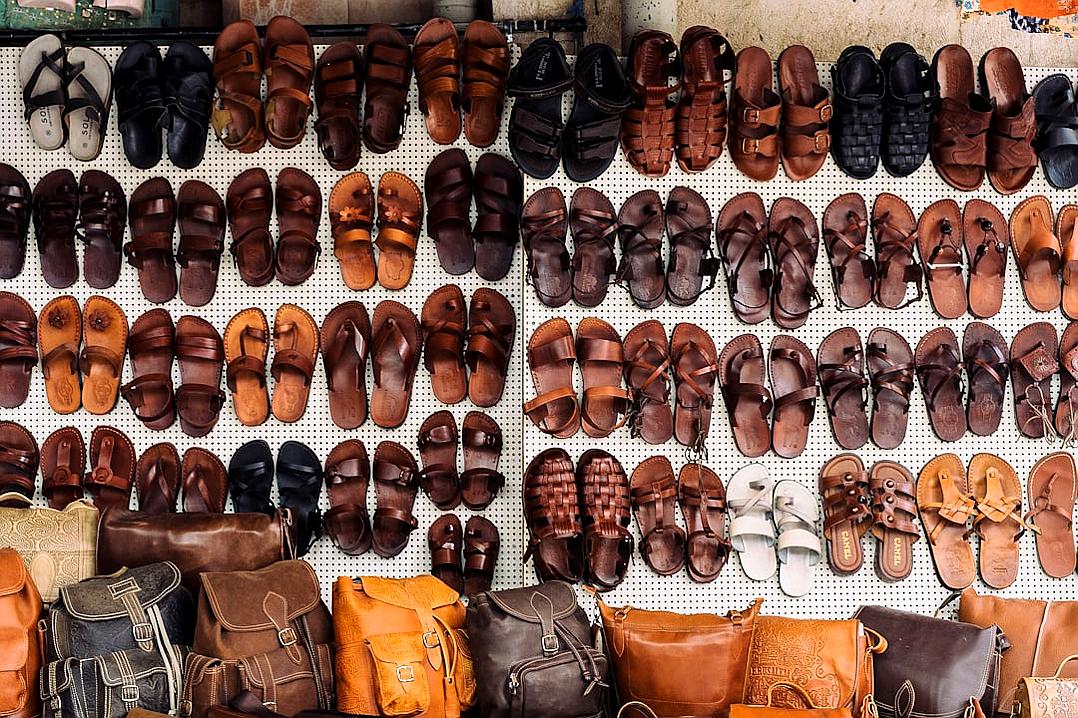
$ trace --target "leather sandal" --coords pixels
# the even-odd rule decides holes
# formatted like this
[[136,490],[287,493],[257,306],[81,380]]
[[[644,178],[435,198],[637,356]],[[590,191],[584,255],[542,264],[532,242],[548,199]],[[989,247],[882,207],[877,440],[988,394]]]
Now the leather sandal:
[[173,245],[173,235],[176,219],[176,201],[171,186],[166,179],[158,177],[143,182],[131,196],[129,216],[132,239],[123,248],[129,264],[138,268],[139,282],[144,297],[149,301],[158,304],[168,302],[177,294],[177,284]]
[[[1055,412],[1055,430],[1063,441],[1063,447],[1075,443],[1078,438],[1078,339],[1078,321],[1072,321],[1063,332],[1059,342],[1060,386]],[[1006,346],[1003,350],[1006,357]]]
[[929,461],[920,472],[916,487],[918,512],[927,539],[937,575],[943,585],[953,591],[961,591],[969,587],[976,577],[974,558],[966,527],[976,512],[976,505],[972,496],[964,465],[959,457],[953,454],[943,454]]
[[456,422],[451,412],[443,410],[432,414],[422,423],[419,430],[418,445],[423,468],[419,475],[419,485],[438,510],[446,511],[454,509],[460,504],[461,494],[460,476],[457,471],[457,451],[459,436]]
[[524,404],[524,412],[541,431],[560,439],[567,439],[576,433],[581,423],[581,407],[573,386],[573,365],[578,359],[571,326],[564,318],[556,317],[541,324],[533,333],[528,343],[528,362],[537,396]]
[[391,441],[382,441],[374,453],[372,474],[376,493],[376,509],[373,517],[372,546],[375,553],[384,558],[390,558],[402,552],[408,543],[409,534],[418,527],[418,522],[412,513],[415,498],[418,490],[419,470],[414,458],[402,445]]
[[423,212],[422,197],[418,188],[410,178],[398,172],[386,172],[379,179],[377,197],[378,214],[377,219],[378,233],[375,242],[379,250],[377,273],[379,284],[386,289],[399,290],[407,286],[412,276],[419,233]]
[[359,49],[353,42],[343,41],[331,45],[323,51],[316,64],[313,84],[318,118],[314,124],[320,150],[332,168],[341,171],[350,170],[358,164],[361,151],[360,110],[363,76],[363,63]]
[[823,240],[830,262],[835,294],[841,308],[857,309],[865,306],[875,297],[877,270],[875,262],[867,252],[868,221],[867,210],[864,200],[859,193],[847,193],[830,202],[823,216]]
[[309,94],[314,72],[315,62],[312,42],[304,26],[290,16],[278,15],[270,20],[265,29],[263,67],[267,82],[267,96],[264,113],[266,136],[272,146],[282,149],[290,149],[301,142],[306,132],[307,119],[314,107]]
[[682,61],[682,93],[678,103],[676,119],[676,148],[678,165],[686,172],[701,172],[707,170],[721,155],[727,132],[727,100],[725,85],[734,72],[735,55],[728,41],[712,28],[697,25],[687,29],[681,37],[680,54]]
[[140,40],[127,46],[116,61],[113,73],[118,125],[125,155],[130,164],[139,169],[150,169],[161,160],[163,154],[162,127],[167,126],[167,110],[162,85],[162,60],[160,51],[156,45]]
[[18,70],[24,108],[24,120],[28,123],[31,135],[36,145],[42,150],[51,151],[61,148],[65,140],[62,117],[65,101],[64,92],[65,70],[67,54],[60,37],[54,34],[42,34],[32,40],[19,55]]
[[450,284],[437,289],[425,300],[421,314],[424,340],[424,366],[430,374],[431,388],[436,398],[444,404],[456,404],[463,400],[468,392],[468,378],[465,364],[466,308],[463,293],[457,285]]
[[583,384],[582,399],[580,403],[580,420],[585,434],[593,438],[605,438],[626,421],[632,397],[631,392],[621,387],[624,361],[622,339],[611,325],[600,319],[590,317],[580,320],[576,330],[576,352]]
[[1022,67],[1013,51],[1005,47],[997,47],[985,53],[979,64],[980,83],[993,108],[987,141],[987,173],[992,186],[1000,193],[1006,195],[1012,194],[1023,188],[1030,180],[1037,166],[1037,156],[1032,146],[1037,130],[1034,101],[1027,91]]
[[193,316],[182,316],[176,324],[176,353],[182,383],[176,391],[175,402],[181,428],[187,436],[200,437],[207,435],[217,423],[226,396],[220,388],[221,377],[225,356],[222,338],[215,328],[206,320]]
[[179,266],[179,296],[184,303],[193,306],[204,306],[212,300],[217,287],[221,256],[223,252],[227,216],[224,202],[214,189],[201,181],[189,180],[181,185],[177,198],[179,241],[175,259]]
[[312,379],[320,345],[320,336],[318,326],[306,311],[296,305],[285,303],[278,308],[273,326],[274,355],[270,368],[274,381],[271,409],[275,418],[286,423],[298,421],[305,413]]
[[794,199],[783,197],[776,200],[772,206],[769,217],[768,240],[774,262],[774,278],[772,294],[771,313],[776,324],[785,329],[796,329],[803,325],[812,311],[822,305],[822,300],[815,286],[813,277],[819,242],[819,233],[815,218],[805,205]]
[[779,163],[779,129],[781,106],[781,97],[774,92],[773,85],[774,71],[771,59],[767,52],[758,47],[747,47],[738,52],[733,82],[730,115],[730,130],[728,139],[730,154],[735,166],[748,177],[760,181],[770,181],[777,174]]
[[375,424],[383,428],[391,429],[400,426],[407,417],[416,373],[420,359],[422,344],[422,328],[414,313],[404,305],[390,300],[383,300],[376,307],[372,322],[372,347],[371,360],[373,368],[374,387],[370,399],[370,414]]
[[1075,572],[1075,542],[1072,530],[1076,491],[1076,469],[1073,457],[1070,453],[1063,451],[1049,454],[1038,461],[1030,471],[1027,495],[1030,509],[1021,520],[1035,532],[1036,545],[1039,561],[1045,573],[1054,578],[1066,578]]
[[136,457],[134,448],[129,438],[121,431],[109,426],[97,426],[92,433],[89,450],[90,468],[83,480],[83,486],[93,499],[94,505],[101,510],[111,507],[122,509],[128,509],[134,478]]
[[798,456],[806,448],[809,426],[814,416],[818,392],[816,363],[811,351],[804,343],[792,336],[778,335],[772,339],[768,354],[768,366],[771,390],[774,402],[774,413],[771,430],[771,445],[779,456],[790,458]]
[[727,497],[725,488],[715,472],[699,463],[687,463],[680,471],[677,483],[678,502],[686,522],[687,534],[684,538],[687,572],[694,582],[705,583],[715,580],[727,562],[732,549],[731,542],[724,537],[727,508]]
[[427,234],[434,241],[441,267],[449,274],[458,275],[469,272],[475,264],[475,250],[471,236],[470,208],[472,199],[473,174],[467,155],[460,148],[452,148],[442,152],[433,159],[426,169],[424,186],[427,206],[426,225]]
[[[765,467],[757,463],[751,463],[741,468],[730,477],[725,497],[730,514],[730,546],[739,553],[739,561],[747,577],[756,581],[768,580],[777,571],[776,540],[773,511],[773,481]],[[681,479],[684,488],[685,471],[683,468]],[[693,533],[691,526],[688,532]]]
[[1058,352],[1058,342],[1055,328],[1049,322],[1036,322],[1020,330],[1012,340],[1010,352],[1010,370],[1016,423],[1020,432],[1028,438],[1054,440],[1055,434],[1051,397],[1052,377],[1059,371]]
[[1078,319],[1078,233],[1074,232],[1078,224],[1078,205],[1069,204],[1060,208],[1057,218],[1055,235],[1059,240],[1062,248],[1061,267],[1062,292],[1061,297],[1061,308],[1065,316],[1070,319]]
[[767,372],[763,349],[758,338],[751,334],[745,334],[731,340],[724,348],[718,360],[719,371],[718,378],[736,446],[743,455],[751,458],[763,455],[771,447],[771,433],[768,422],[773,404],[772,396],[766,385]]
[[173,358],[176,353],[176,334],[172,319],[167,310],[159,308],[150,310],[138,318],[132,326],[128,343],[133,379],[121,387],[121,393],[130,405],[137,418],[150,430],[162,430],[171,426],[175,419],[176,411],[172,372]]
[[669,170],[675,149],[675,118],[678,104],[670,99],[670,95],[679,91],[681,82],[681,60],[678,54],[678,47],[669,34],[656,30],[641,30],[633,37],[627,56],[627,75],[632,93],[632,103],[623,115],[620,142],[627,160],[641,174],[651,177],[665,176]]
[[968,300],[970,313],[979,318],[988,318],[997,314],[1002,305],[1007,259],[1007,250],[1010,240],[1006,221],[998,209],[984,200],[974,199],[968,201],[963,210],[962,218],[964,242],[969,263]]
[[82,479],[85,468],[86,448],[81,434],[76,427],[64,427],[55,431],[47,437],[40,450],[40,467],[42,478],[42,493],[51,509],[62,510],[72,502],[81,499],[83,495]]
[[617,217],[608,198],[598,191],[588,187],[582,187],[574,190],[569,211],[569,226],[574,246],[572,262],[572,277],[573,297],[577,304],[587,307],[595,307],[602,303],[617,271],[617,263],[614,249],[618,230]]
[[[923,271],[914,254],[918,228],[916,220],[907,203],[896,195],[881,192],[874,200],[872,212],[872,229],[877,273],[873,300],[877,305],[890,309],[901,309],[923,298]],[[916,295],[909,297],[909,287],[912,283],[916,289]]]
[[949,327],[940,327],[925,334],[919,342],[915,352],[916,372],[933,430],[942,441],[957,441],[965,434],[967,427],[963,381],[963,365],[955,333]]
[[600,43],[592,43],[579,52],[574,65],[574,100],[563,138],[563,167],[567,176],[575,182],[591,182],[604,173],[617,153],[622,115],[632,101],[628,78],[617,54],[610,46]]
[[1059,238],[1053,233],[1053,216],[1051,206],[1043,195],[1026,198],[1014,208],[1010,220],[1010,238],[1027,303],[1035,310],[1041,312],[1052,311],[1060,306],[1062,295],[1059,274],[1063,266],[1064,258]]
[[823,533],[827,541],[828,562],[832,571],[839,575],[853,575],[863,566],[864,554],[862,539],[869,529],[872,517],[869,487],[869,477],[860,458],[853,453],[843,453],[829,460],[821,469],[818,482],[824,513]]
[[[666,205],[665,216],[666,230],[670,245],[666,275],[667,297],[672,304],[683,306],[691,305],[705,292],[713,288],[720,265],[714,253],[712,240],[713,230],[711,211],[703,197],[693,189],[686,187],[675,187],[670,192]],[[705,278],[709,281],[704,285]]]
[[749,324],[761,323],[768,316],[770,309],[773,274],[768,236],[768,219],[767,212],[759,195],[750,191],[738,195],[727,201],[719,215],[716,227],[716,237],[719,253],[726,277],[728,290],[733,311],[740,321]]
[[573,295],[572,266],[566,240],[569,223],[565,197],[558,187],[546,187],[535,192],[522,207],[521,232],[528,265],[528,277],[540,302],[546,306],[556,308],[565,305]]
[[1032,92],[1037,130],[1033,145],[1039,158],[1045,179],[1056,189],[1070,189],[1078,183],[1078,118],[1074,88],[1071,79],[1063,74],[1053,74],[1037,83]]
[[19,171],[10,165],[0,163],[0,279],[12,279],[20,274],[24,266],[31,215],[31,190],[27,181]]
[[932,142],[931,151],[932,163],[944,181],[959,190],[970,191],[978,188],[983,181],[988,160],[988,135],[993,113],[991,104],[987,98],[976,93],[973,63],[967,50],[960,45],[950,44],[938,50],[932,62],[932,74],[935,80],[938,103],[932,119]]
[[320,340],[328,394],[328,400],[331,419],[340,428],[347,430],[358,428],[366,421],[368,414],[368,399],[365,379],[367,362],[371,341],[371,326],[367,311],[363,304],[357,301],[348,301],[337,306],[328,313],[322,323]]
[[400,144],[409,109],[407,98],[412,74],[412,59],[409,45],[398,31],[388,24],[376,23],[368,28],[365,41],[365,99],[364,106],[363,143],[370,152],[382,154],[395,150]]
[[333,544],[344,553],[351,556],[360,556],[371,548],[372,528],[366,502],[367,491],[370,478],[370,462],[364,445],[357,439],[347,439],[338,444],[328,455],[325,462],[325,482],[330,507],[323,517],[326,531]]
[[920,539],[920,532],[913,520],[917,513],[914,478],[908,469],[893,461],[878,461],[873,465],[869,477],[869,489],[872,501],[872,532],[877,541],[875,569],[877,575],[882,581],[893,582],[904,580],[910,575],[913,565],[913,544]]
[[83,275],[90,286],[96,289],[105,289],[114,286],[120,274],[124,229],[127,213],[126,199],[122,188],[116,180],[104,172],[89,170],[82,174],[79,183],[79,197],[80,215],[77,228],[83,243]]
[[117,399],[128,336],[128,327],[126,318],[119,306],[103,296],[90,296],[84,305],[82,318],[83,336],[83,347],[79,357],[79,367],[83,378],[82,404],[90,413],[99,415],[109,413],[115,405]]
[[652,309],[663,304],[666,298],[666,288],[662,255],[662,240],[665,227],[664,207],[660,195],[651,189],[638,192],[628,198],[620,209],[617,225],[622,257],[617,276],[620,282],[624,282],[633,301],[639,308]]
[[574,465],[563,448],[550,448],[539,453],[529,464],[524,473],[524,512],[530,539],[523,560],[532,559],[537,576],[541,581],[560,580],[575,583],[583,576],[583,533],[580,503]]
[[[35,481],[39,463],[39,453],[37,444],[33,436],[21,425],[11,421],[0,421],[0,496],[14,492],[20,494],[28,501],[33,499],[35,491]],[[23,506],[22,502],[17,504],[4,501],[0,505],[9,506]]]
[[188,513],[210,513],[219,514],[224,512],[227,496],[228,480],[226,468],[216,455],[205,449],[197,447],[191,447],[184,453],[181,466],[184,511]]
[[896,177],[908,176],[919,168],[929,154],[930,128],[935,95],[929,64],[911,45],[903,42],[894,42],[885,47],[879,59],[886,79],[886,91],[884,97],[884,121],[882,147],[882,163],[889,174]]
[[38,346],[47,399],[53,412],[60,414],[74,413],[81,405],[79,366],[79,353],[82,340],[82,315],[77,300],[70,296],[61,296],[52,300],[42,309],[37,322]]
[[463,422],[461,443],[463,452],[464,472],[460,475],[461,501],[466,507],[474,511],[483,510],[492,502],[505,483],[505,478],[497,469],[503,446],[502,432],[497,423],[489,416],[479,411],[469,411]]
[[225,148],[251,154],[261,149],[265,141],[262,103],[260,99],[263,68],[261,43],[256,27],[249,20],[240,20],[227,25],[215,40],[212,59],[217,95],[210,122]]
[[214,98],[213,64],[201,47],[182,41],[171,42],[162,63],[162,79],[167,115],[167,127],[166,150],[171,163],[183,169],[193,169],[202,162],[205,152]]
[[68,50],[65,65],[65,92],[63,122],[66,130],[68,151],[77,160],[87,162],[97,159],[103,145],[112,99],[112,69],[108,61],[98,52],[88,47],[77,46]]
[[630,483],[633,514],[641,534],[639,545],[640,555],[651,570],[660,575],[667,576],[678,573],[685,564],[687,538],[685,532],[675,521],[675,505],[678,495],[678,488],[671,464],[667,457],[659,455],[648,458],[639,464],[633,472]]
[[76,223],[78,212],[78,187],[71,170],[59,169],[49,173],[39,180],[32,193],[32,218],[42,276],[50,287],[61,289],[71,286],[79,276],[75,249]]
[[490,590],[494,577],[495,568],[500,548],[500,536],[494,523],[482,516],[474,515],[468,519],[464,529],[464,595],[472,596]]
[[463,530],[459,518],[454,514],[445,514],[438,517],[429,527],[427,535],[428,546],[431,558],[431,574],[458,593],[463,593]]
[[139,458],[135,470],[135,486],[138,502],[138,511],[151,515],[159,515],[175,512],[180,490],[181,475],[180,458],[175,446],[169,442],[162,442],[149,447]]
[[334,254],[338,261],[342,278],[348,288],[357,291],[368,289],[374,285],[377,272],[371,234],[374,221],[375,202],[371,183],[366,173],[354,172],[338,180],[330,196],[328,208],[334,245]]
[[312,545],[322,535],[322,516],[318,507],[323,485],[323,468],[320,460],[309,447],[297,441],[285,441],[278,449],[275,471],[280,507],[290,510],[295,526],[296,553],[298,558],[306,555]]
[[905,339],[897,332],[884,328],[874,328],[867,338],[866,360],[873,398],[870,432],[873,443],[882,449],[896,449],[906,437],[909,416],[910,396],[913,390],[915,369],[913,353]]
[[953,200],[944,198],[927,207],[920,217],[917,230],[919,251],[924,268],[924,274],[930,300],[936,313],[944,319],[956,319],[967,311],[967,293],[963,276],[963,225],[958,204]]
[[[438,144],[451,144],[459,137],[461,130],[460,106],[461,102],[461,42],[453,22],[443,17],[435,17],[425,23],[416,34],[413,45],[413,62],[418,92],[420,109],[424,116],[428,136]],[[458,520],[456,537],[459,542],[460,529]],[[457,543],[458,559],[461,546]],[[460,591],[459,580],[456,590]]]
[[832,432],[837,443],[844,449],[855,450],[864,445],[869,435],[866,407],[866,392],[869,382],[865,375],[865,357],[860,337],[854,328],[846,327],[834,331],[821,342],[817,354],[817,364],[820,383],[829,414]]
[[228,485],[234,513],[260,513],[272,515],[275,509],[270,500],[270,495],[274,478],[274,467],[273,456],[268,444],[263,439],[248,441],[233,454],[228,467]]
[[248,308],[238,313],[229,321],[224,333],[224,348],[227,365],[226,377],[227,385],[232,395],[232,404],[238,421],[245,426],[256,426],[262,424],[269,416],[269,400],[266,388],[266,360],[269,342],[269,329],[265,315],[260,308]]
[[497,26],[484,20],[473,20],[468,25],[462,37],[461,52],[463,68],[461,105],[464,136],[473,147],[486,148],[495,142],[499,131],[505,102],[507,78],[509,73],[510,53],[506,37]]
[[880,160],[884,118],[885,74],[872,49],[861,45],[852,45],[843,50],[831,71],[834,106],[834,115],[830,123],[832,145],[831,152],[836,163],[843,172],[856,179],[868,179],[876,173]]
[[469,308],[468,344],[464,355],[469,368],[468,393],[470,401],[478,407],[487,408],[494,406],[500,401],[504,392],[512,349],[516,340],[516,315],[510,302],[498,290],[482,287],[473,292]]
[[714,400],[715,385],[719,378],[720,365],[717,358],[718,354],[713,340],[707,332],[699,326],[688,323],[678,323],[671,334],[670,353],[674,374],[675,401],[674,408],[674,435],[679,443],[698,451],[704,447],[709,432]]
[[572,87],[573,77],[566,61],[565,53],[560,43],[552,38],[540,38],[527,46],[516,64],[509,72],[507,90],[515,100],[509,121],[508,142],[513,159],[523,172],[536,179],[545,179],[554,174],[560,164],[564,126],[562,118],[562,95]]
[[227,215],[232,239],[229,249],[241,278],[248,286],[263,286],[273,280],[275,263],[273,239],[269,231],[270,218],[273,208],[273,192],[269,177],[264,169],[257,167],[246,170],[235,178],[230,185],[226,194]]
[[968,472],[970,494],[976,504],[977,511],[973,524],[973,532],[980,538],[979,569],[982,580],[992,588],[1001,589],[1009,587],[1017,578],[1019,563],[1019,540],[1026,528],[1022,515],[1022,487],[1015,470],[1004,460],[992,454],[982,453],[971,457]]
[[33,369],[38,363],[37,332],[37,316],[27,300],[11,292],[0,291],[0,407],[10,409],[22,405],[28,397]]
[[472,231],[476,252],[475,272],[483,279],[490,282],[499,281],[508,274],[516,248],[520,241],[520,219],[523,201],[523,181],[519,171],[507,157],[494,153],[484,153],[476,163],[474,177],[475,184],[473,191],[477,214],[477,219]]
[[967,377],[968,393],[967,419],[971,432],[981,436],[988,436],[995,432],[1001,420],[1005,396],[1008,372],[1008,347],[1001,334],[994,328],[981,322],[969,322],[963,334],[963,360]]
[[822,545],[818,534],[819,510],[816,497],[807,487],[795,480],[785,480],[777,483],[774,488],[772,512],[777,532],[775,547],[779,562],[778,571],[780,588],[787,596],[798,597],[807,595],[812,589],[814,568],[822,558]]
[[585,581],[600,592],[614,590],[626,577],[634,549],[633,535],[628,529],[631,518],[631,508],[628,479],[620,462],[607,451],[591,449],[582,454],[577,464],[576,473],[579,482],[583,509],[583,547],[585,562]]
[[658,320],[646,320],[635,327],[625,336],[623,369],[625,384],[632,396],[632,403],[627,421],[632,436],[639,436],[646,442],[654,445],[663,444],[673,436],[674,426],[670,400],[671,383],[669,374],[671,365],[670,347],[664,327]]
[[827,90],[820,85],[814,55],[805,45],[790,45],[778,57],[778,76],[782,102],[782,122],[781,153],[783,169],[790,180],[799,181],[812,177],[823,165],[831,146],[831,136],[827,127],[833,113]]
[[277,177],[275,195],[277,223],[279,235],[275,252],[275,275],[284,285],[293,286],[303,283],[315,270],[322,245],[316,240],[322,209],[322,198],[316,181],[308,174],[292,166],[281,170]]

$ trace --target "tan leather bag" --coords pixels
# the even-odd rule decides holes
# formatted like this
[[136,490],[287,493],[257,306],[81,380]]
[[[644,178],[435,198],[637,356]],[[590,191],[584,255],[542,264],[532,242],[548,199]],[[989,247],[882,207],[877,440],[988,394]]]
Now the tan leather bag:
[[[744,703],[785,708],[799,708],[803,706],[803,698],[787,686],[792,683],[809,695],[813,704],[829,708],[846,708],[857,718],[875,715],[875,707],[872,703],[873,683],[873,655],[885,651],[887,643],[883,637],[868,630],[857,620],[807,620],[763,615],[758,621],[750,651]],[[777,684],[783,684],[776,691],[771,689]]]
[[41,598],[19,554],[11,548],[0,548],[0,718],[29,718],[40,714],[41,708],[38,687],[38,675],[41,664],[42,651],[41,638],[38,625],[42,609]]
[[21,494],[11,492],[0,496],[0,502],[22,500],[27,508],[0,508],[0,545],[14,548],[22,558],[44,602],[49,603],[57,598],[60,588],[96,575],[95,547],[97,536],[98,510],[86,501],[75,501],[61,511],[40,507],[31,507]]
[[337,646],[336,667],[338,710],[353,714],[423,718],[457,718],[475,702],[475,680],[465,632],[465,609],[457,593],[433,576],[423,575],[406,579],[392,579],[369,576],[356,579],[341,577],[335,582],[333,596],[333,617]]
[[1072,655],[1063,660],[1053,675],[1046,678],[1025,677],[1018,684],[1012,711],[1012,718],[1072,718],[1078,714],[1078,681],[1060,678],[1061,673],[1069,662],[1078,660],[1078,655]]
[[[767,702],[763,705],[756,705],[738,704],[731,707],[730,718],[851,718],[851,712],[849,708],[828,708],[815,705],[811,697],[804,689],[795,684],[776,682],[771,685],[767,692]],[[776,691],[781,688],[794,694],[804,703],[804,707],[794,708],[786,708],[778,707],[774,704]]]
[[[646,610],[628,606],[619,608],[609,606],[597,596],[607,652],[611,659],[619,702],[644,702],[659,718],[708,717],[726,718],[731,705],[740,701],[743,695],[749,650],[763,599],[759,599],[744,611],[730,611],[724,616],[709,614],[680,614],[671,612]],[[692,675],[706,675],[708,680],[685,680]]]

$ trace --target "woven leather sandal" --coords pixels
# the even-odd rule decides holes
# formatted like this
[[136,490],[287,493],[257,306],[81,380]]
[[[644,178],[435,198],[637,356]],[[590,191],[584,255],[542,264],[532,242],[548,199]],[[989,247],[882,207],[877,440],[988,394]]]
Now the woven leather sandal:
[[631,518],[631,507],[628,479],[620,462],[606,451],[594,449],[582,453],[577,465],[576,474],[579,481],[583,508],[583,533],[585,565],[585,579],[600,592],[615,589],[626,577],[634,547],[633,535],[628,529]]
[[993,114],[991,105],[985,97],[976,94],[973,64],[968,51],[959,45],[952,44],[941,48],[933,59],[932,70],[939,97],[937,108],[933,116],[931,157],[934,167],[947,183],[959,190],[970,191],[979,187],[984,178],[988,157],[988,134]]
[[839,168],[853,178],[864,179],[874,175],[879,165],[883,117],[884,74],[872,50],[863,46],[852,46],[845,49],[831,70],[834,106],[834,115],[831,121],[832,155]]
[[683,67],[681,96],[677,106],[676,125],[676,148],[678,165],[686,172],[701,172],[707,170],[721,155],[727,132],[727,99],[725,84],[734,71],[735,55],[728,41],[714,29],[702,26],[694,26],[687,29],[681,37],[680,50]]
[[532,559],[539,580],[561,580],[571,582],[579,581],[583,572],[582,560],[583,530],[577,482],[573,463],[565,450],[560,448],[551,448],[540,453],[533,459],[524,472],[524,511],[529,534],[529,543],[523,560]]
[[630,164],[640,173],[653,178],[667,175],[674,153],[676,104],[669,97],[680,89],[681,67],[677,46],[668,33],[652,30],[642,30],[635,35],[629,48],[627,72],[634,100],[623,116],[620,138],[623,151]]
[[885,77],[882,153],[882,165],[892,176],[901,177],[910,175],[922,165],[929,152],[930,130],[935,94],[926,59],[907,43],[897,42],[887,46],[881,54],[880,61]]

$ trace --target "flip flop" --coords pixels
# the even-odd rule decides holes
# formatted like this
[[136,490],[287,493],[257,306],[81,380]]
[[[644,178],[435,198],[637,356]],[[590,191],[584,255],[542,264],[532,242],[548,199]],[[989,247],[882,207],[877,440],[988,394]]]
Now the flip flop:
[[419,321],[408,307],[391,300],[383,300],[376,306],[372,321],[372,352],[370,356],[373,372],[374,384],[370,399],[370,415],[375,424],[383,428],[395,428],[403,424],[408,414],[416,371],[419,365],[422,342],[422,329]]
[[777,572],[777,559],[775,549],[776,537],[772,514],[772,497],[774,484],[766,468],[761,464],[754,463],[741,468],[729,480],[726,495],[730,516],[730,544],[739,556],[739,560],[746,576],[755,581],[767,580]]
[[330,415],[334,423],[341,429],[355,429],[366,421],[368,413],[368,399],[366,385],[366,367],[371,338],[371,327],[366,308],[359,301],[347,301],[337,306],[328,313],[322,323],[320,341],[327,386]]
[[775,485],[773,496],[773,514],[778,533],[776,547],[780,588],[787,596],[798,597],[806,595],[812,590],[814,567],[821,561],[822,547],[818,532],[819,510],[816,496],[807,487],[794,480],[782,480]]
[[184,454],[181,465],[184,511],[190,513],[202,512],[219,514],[224,512],[227,496],[228,480],[227,471],[218,457],[211,452],[199,447],[191,447]]
[[139,458],[136,466],[135,477],[138,510],[146,514],[157,515],[175,512],[180,489],[181,476],[180,457],[174,445],[169,442],[162,442],[149,447]]

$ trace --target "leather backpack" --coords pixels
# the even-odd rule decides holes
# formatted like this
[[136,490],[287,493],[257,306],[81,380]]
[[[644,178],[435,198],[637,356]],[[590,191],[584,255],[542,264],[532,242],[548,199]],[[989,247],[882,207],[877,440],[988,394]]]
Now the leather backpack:
[[321,599],[318,578],[309,563],[289,559],[255,571],[215,572],[203,573],[191,656],[187,663],[180,715],[204,718],[212,705],[224,705],[244,690],[252,692],[269,709],[289,716],[306,709],[329,709],[333,703],[333,656],[331,616]]
[[573,587],[566,582],[550,581],[534,587],[480,593],[470,599],[467,614],[467,625],[478,686],[480,714],[487,718],[586,718],[604,715],[609,674],[607,658],[596,646],[587,617],[577,602]]
[[[44,603],[50,603],[56,599],[61,587],[96,575],[96,544],[99,514],[98,509],[88,502],[82,500],[74,501],[62,510],[40,507],[31,507],[25,496],[16,492],[0,493],[0,541],[0,545],[14,548],[22,558]],[[13,507],[22,502],[26,507]]]
[[30,718],[40,713],[38,675],[41,659],[41,649],[38,625],[42,606],[41,599],[20,555],[12,548],[0,548],[0,718]]

